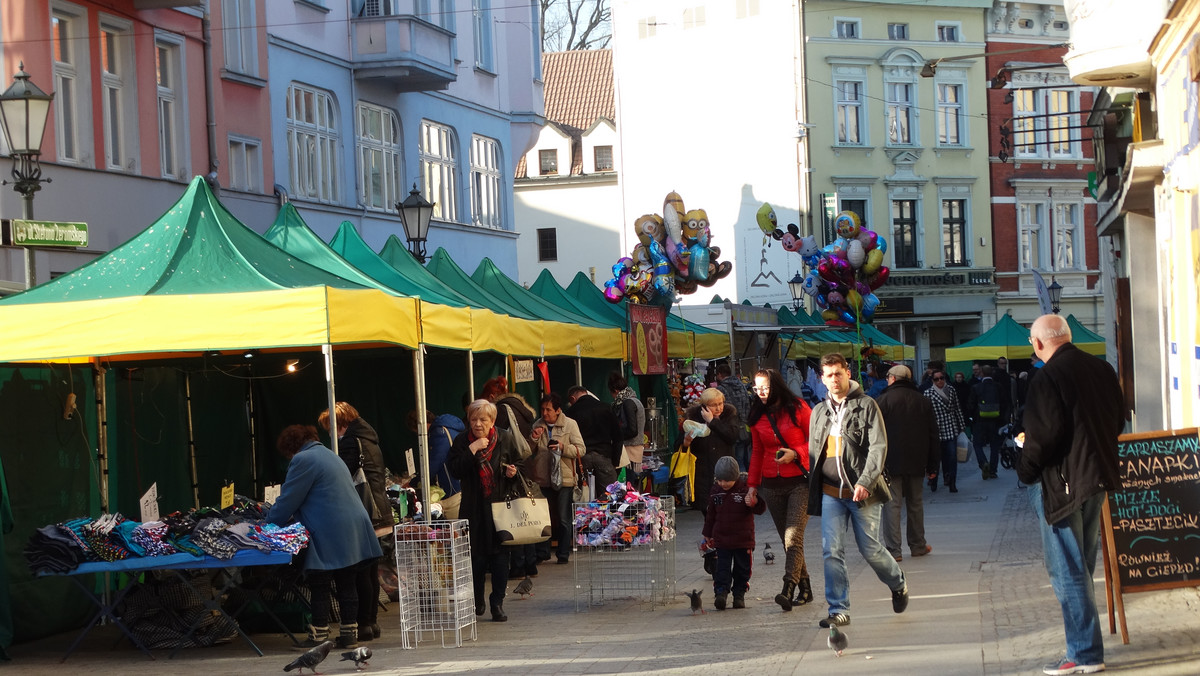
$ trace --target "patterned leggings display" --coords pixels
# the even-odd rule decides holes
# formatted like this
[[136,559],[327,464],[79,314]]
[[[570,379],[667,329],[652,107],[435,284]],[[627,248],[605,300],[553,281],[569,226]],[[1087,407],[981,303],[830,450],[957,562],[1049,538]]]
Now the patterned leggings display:
[[786,485],[774,488],[763,485],[759,490],[759,495],[765,502],[784,546],[786,554],[786,564],[782,580],[796,583],[809,577],[804,555],[804,538],[806,525],[809,517],[807,511],[809,490],[806,481],[796,478],[794,485]]

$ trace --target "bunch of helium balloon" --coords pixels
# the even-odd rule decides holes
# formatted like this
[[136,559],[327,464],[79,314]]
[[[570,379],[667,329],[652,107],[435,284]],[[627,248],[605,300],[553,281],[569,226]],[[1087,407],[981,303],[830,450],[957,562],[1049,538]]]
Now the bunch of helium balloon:
[[839,326],[870,322],[879,303],[874,291],[885,283],[889,275],[889,267],[882,265],[888,242],[873,231],[862,228],[858,215],[851,211],[842,211],[835,217],[834,226],[839,238],[822,248],[818,248],[813,236],[800,237],[796,224],[789,224],[786,231],[778,228],[775,214],[769,204],[763,204],[756,216],[759,227],[766,236],[779,241],[786,250],[798,253],[808,268],[803,287],[804,292],[814,297],[826,324]]
[[664,200],[663,215],[647,214],[636,219],[634,229],[639,241],[630,255],[619,259],[612,268],[613,277],[604,284],[604,297],[613,304],[625,299],[635,303],[669,305],[675,302],[677,294],[691,294],[700,286],[711,286],[731,272],[732,263],[719,261],[720,249],[712,245],[707,214],[703,209],[685,210],[682,198],[675,192],[669,192]]

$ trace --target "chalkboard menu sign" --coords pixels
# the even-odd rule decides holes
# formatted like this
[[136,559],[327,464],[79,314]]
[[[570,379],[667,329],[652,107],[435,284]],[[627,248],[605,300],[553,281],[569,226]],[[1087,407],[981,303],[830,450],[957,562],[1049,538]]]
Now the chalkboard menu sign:
[[1110,550],[1118,572],[1120,590],[1126,592],[1187,586],[1200,586],[1200,437],[1195,429],[1122,435],[1118,441],[1122,486],[1108,495],[1108,522]]

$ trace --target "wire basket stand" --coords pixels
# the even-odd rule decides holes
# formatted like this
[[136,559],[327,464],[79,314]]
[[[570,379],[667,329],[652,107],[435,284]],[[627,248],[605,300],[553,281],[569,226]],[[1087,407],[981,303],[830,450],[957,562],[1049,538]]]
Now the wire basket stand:
[[413,648],[430,633],[439,634],[443,647],[461,647],[464,636],[473,641],[477,640],[468,522],[464,520],[402,523],[394,528],[396,544],[396,567],[399,584],[399,606],[403,648]]
[[674,500],[670,496],[623,504],[601,503],[574,503],[574,539],[572,560],[574,564],[576,612],[581,611],[613,599],[636,598],[650,603],[652,608],[674,601],[676,583],[675,562],[676,542]]

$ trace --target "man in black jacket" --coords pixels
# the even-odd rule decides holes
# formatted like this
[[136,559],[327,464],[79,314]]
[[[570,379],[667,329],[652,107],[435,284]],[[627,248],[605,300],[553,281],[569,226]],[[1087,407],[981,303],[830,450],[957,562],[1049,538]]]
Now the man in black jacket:
[[1116,374],[1109,364],[1074,347],[1068,323],[1058,315],[1043,315],[1032,324],[1030,340],[1038,358],[1046,363],[1037,377],[1030,382],[1024,417],[1023,449],[1017,467],[1020,480],[1028,486],[1028,497],[1035,512],[1042,535],[1045,564],[1063,614],[1067,648],[1064,660],[1044,667],[1045,674],[1093,673],[1104,670],[1102,632],[1094,595],[1093,575],[1099,541],[1101,512],[1107,492],[1120,484],[1117,442],[1124,425],[1123,397]]
[[586,448],[586,452],[582,462],[586,471],[592,472],[596,478],[596,489],[602,496],[605,487],[617,479],[616,468],[619,464],[623,445],[620,424],[610,406],[603,403],[593,394],[582,386],[573,386],[567,390],[567,396],[570,406],[566,410],[567,417],[577,422]]
[[911,556],[917,557],[927,555],[933,548],[926,543],[923,518],[923,499],[924,481],[927,476],[935,479],[931,484],[935,488],[940,448],[936,418],[930,400],[920,393],[907,366],[895,365],[887,373],[888,386],[876,400],[883,417],[888,441],[888,448],[885,466],[890,477],[891,500],[882,507],[881,534],[884,545],[897,561],[902,561],[900,530],[902,502],[907,515],[907,540]]

